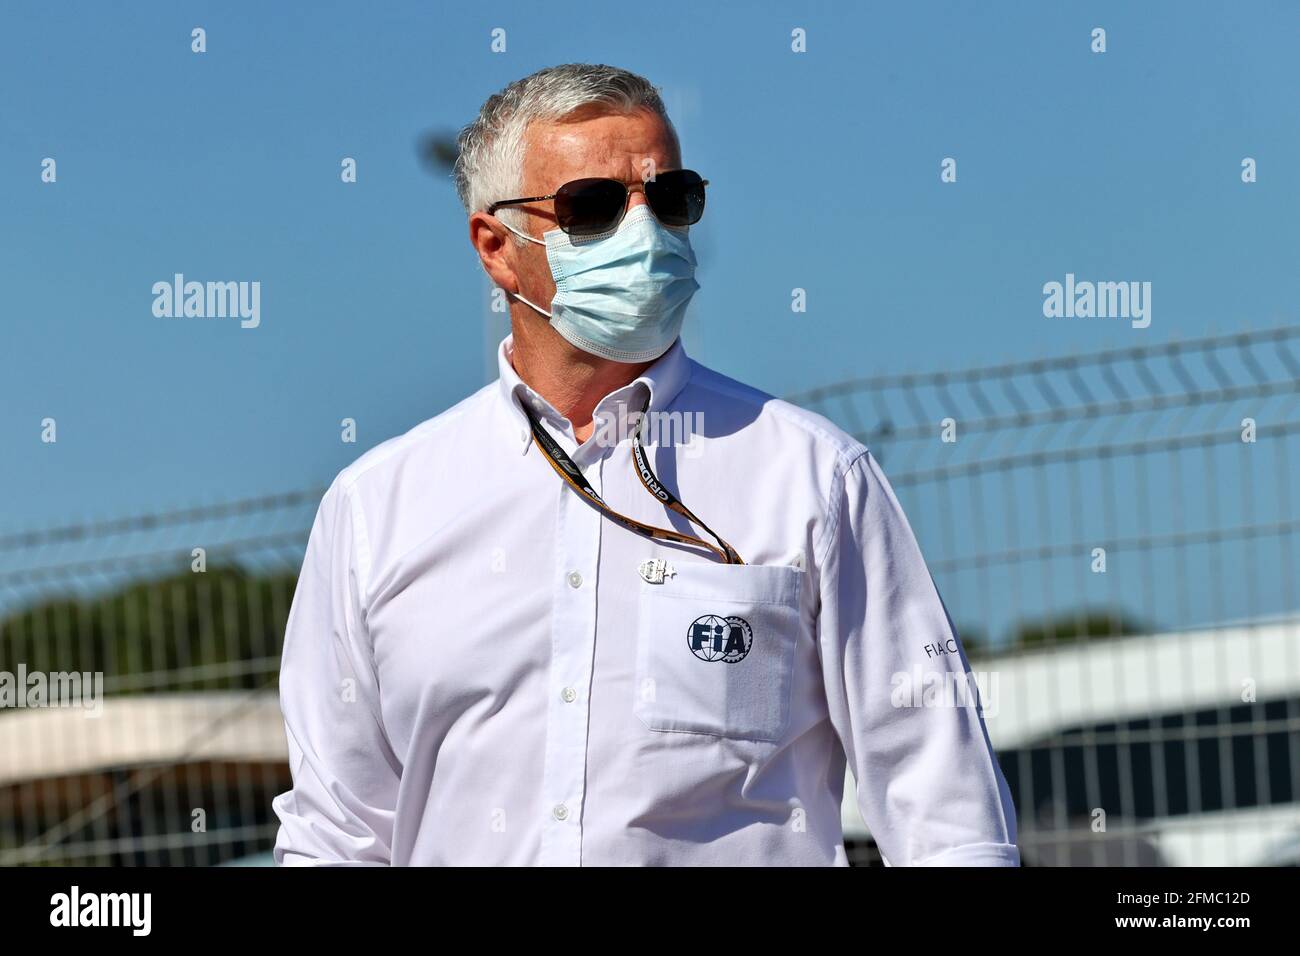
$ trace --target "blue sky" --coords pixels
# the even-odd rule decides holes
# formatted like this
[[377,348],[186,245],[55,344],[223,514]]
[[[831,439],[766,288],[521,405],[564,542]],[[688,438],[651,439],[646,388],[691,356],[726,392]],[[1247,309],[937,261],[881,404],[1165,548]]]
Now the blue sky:
[[[708,214],[694,232],[702,287],[688,319],[687,350],[709,365],[779,395],[871,372],[931,370],[1293,322],[1300,291],[1296,236],[1300,131],[1296,111],[1300,10],[1288,3],[667,3],[644,8],[586,4],[10,3],[0,33],[0,251],[6,296],[0,357],[0,447],[5,465],[0,528],[19,528],[322,484],[363,451],[453,404],[485,381],[487,283],[472,253],[455,191],[418,160],[421,133],[459,128],[493,90],[544,65],[585,59],[623,65],[660,84],[684,143],[685,162],[712,180]],[[1152,325],[1140,331],[1123,322],[1053,322],[1042,317],[1042,284],[1067,274],[1154,284]],[[150,286],[179,272],[198,280],[260,280],[262,325],[155,318]],[[341,157],[357,158],[359,183],[340,183]],[[1258,159],[1259,183],[1241,184],[1241,157]],[[357,419],[358,444],[339,442],[341,418]],[[58,444],[40,443],[40,421],[58,420]],[[958,182],[939,182],[942,158],[958,159]],[[1092,27],[1107,28],[1107,53],[1089,51]],[[190,52],[192,27],[207,29],[208,53]],[[807,289],[808,312],[790,312],[791,288]],[[42,158],[57,159],[58,183],[40,182]],[[807,53],[790,52],[792,28],[807,30]],[[507,52],[491,52],[491,30],[506,29]]]

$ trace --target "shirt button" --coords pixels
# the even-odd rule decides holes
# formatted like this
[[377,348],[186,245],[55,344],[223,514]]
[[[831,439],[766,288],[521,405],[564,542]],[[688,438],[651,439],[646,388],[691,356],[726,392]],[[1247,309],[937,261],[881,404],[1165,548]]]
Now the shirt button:
[[561,693],[562,700],[567,703],[570,703],[575,701],[577,697],[577,692],[571,687],[565,687]]
[[569,572],[567,579],[570,586],[575,589],[580,588],[583,582],[582,576],[577,570]]
[[563,821],[566,820],[569,814],[568,808],[563,804],[557,804],[552,811],[554,818],[559,821]]

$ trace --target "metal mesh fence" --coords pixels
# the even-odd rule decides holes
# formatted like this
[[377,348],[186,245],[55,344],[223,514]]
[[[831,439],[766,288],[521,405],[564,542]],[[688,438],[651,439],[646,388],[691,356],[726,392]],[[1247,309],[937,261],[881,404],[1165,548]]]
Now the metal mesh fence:
[[[1300,655],[1291,462],[1300,450],[1298,326],[936,374],[881,376],[820,388],[792,399],[832,418],[870,446],[894,484],[980,679],[988,726],[1020,812],[1022,851],[1031,865],[1088,865],[1288,862],[1300,825]],[[271,797],[289,785],[275,689],[281,641],[306,536],[322,488],[283,495],[0,536],[0,671],[51,674],[46,700],[0,713],[0,864],[213,864],[267,851],[275,836]],[[102,706],[95,715],[69,680],[103,673]],[[850,857],[856,864],[880,861],[849,813]]]
[[844,423],[876,452],[907,512],[973,662],[995,699],[987,724],[1019,809],[1023,857],[1038,864],[1251,863],[1282,853],[1300,825],[1300,665],[1292,463],[1297,454],[1299,368],[1294,351],[1300,328],[1290,327],[939,374],[886,376],[817,389],[794,399]]
[[[201,865],[237,859],[270,847],[277,829],[269,800],[290,784],[276,694],[280,648],[307,533],[323,488],[301,492],[0,536],[0,666],[16,677],[35,674],[79,677],[81,686],[41,707],[14,706],[0,721],[0,864]],[[94,674],[103,674],[101,707],[88,705]]]

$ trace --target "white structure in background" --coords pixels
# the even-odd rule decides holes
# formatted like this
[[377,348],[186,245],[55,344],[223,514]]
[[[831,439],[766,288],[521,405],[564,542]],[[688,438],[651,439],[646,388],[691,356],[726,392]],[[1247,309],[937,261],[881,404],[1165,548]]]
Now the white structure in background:
[[[1014,790],[1016,782],[1007,762],[1032,747],[1089,746],[1079,731],[1130,719],[1186,717],[1187,727],[1196,728],[1195,715],[1242,706],[1251,702],[1285,702],[1290,726],[1268,728],[1268,734],[1289,733],[1289,772],[1294,801],[1300,740],[1300,618],[1216,629],[1074,643],[975,660],[971,669],[996,674],[996,701],[986,701],[988,731]],[[1174,865],[1246,865],[1275,862],[1300,837],[1300,802],[1290,802],[1203,813],[1185,813],[1125,823],[1118,808],[1107,808],[1109,827],[1127,826],[1129,833],[1154,848],[1166,863]],[[1029,809],[1021,807],[1020,842],[1027,859],[1047,862],[1069,844],[1077,858],[1087,856],[1089,842],[1097,842],[1086,817],[1064,834],[1048,820],[1035,822]],[[848,778],[842,815],[847,839],[862,839],[868,834],[853,800],[853,780]],[[1217,763],[1179,785],[1207,789],[1223,785],[1224,766]],[[1234,733],[1248,738],[1259,733],[1249,722],[1199,729],[1216,741]],[[1235,767],[1237,775],[1250,772],[1259,791],[1259,765]],[[1135,785],[1164,787],[1169,780],[1133,781]],[[1048,744],[1052,737],[1073,731],[1066,742]]]
[[[1088,747],[1086,730],[1128,720],[1157,717],[1175,718],[1216,743],[1233,736],[1265,750],[1264,735],[1288,734],[1289,763],[1275,762],[1271,771],[1290,775],[1293,801],[1300,762],[1300,619],[1238,627],[1076,643],[976,660],[973,669],[996,674],[996,700],[986,700],[988,730],[1014,790],[1018,779],[1010,763],[1035,750]],[[272,692],[214,692],[108,697],[101,717],[91,719],[78,709],[59,708],[10,713],[0,723],[0,788],[22,787],[38,781],[67,780],[121,768],[178,767],[217,763],[281,768],[288,757],[276,694]],[[1123,820],[1120,808],[1107,806],[1109,835],[1093,834],[1085,819],[1070,819],[1064,831],[1050,812],[1042,819],[1021,807],[1021,847],[1029,862],[1126,863],[1136,844],[1171,865],[1241,865],[1293,862],[1300,858],[1300,802],[1263,804],[1241,798],[1241,786],[1231,809]],[[1225,768],[1257,777],[1252,794],[1269,793],[1268,781],[1259,782],[1260,765],[1219,761],[1201,766],[1199,778],[1134,774],[1130,788],[1197,788],[1203,794],[1224,784]],[[1241,707],[1247,689],[1259,701],[1286,706],[1286,718],[1261,728],[1248,722],[1197,727],[1195,715]],[[853,781],[848,779],[843,814],[846,837],[859,840],[868,836],[852,799]],[[1113,788],[1117,782],[1103,768],[1091,783]],[[22,852],[0,854],[0,863],[25,862]],[[1110,843],[1104,860],[1095,856],[1100,843]],[[1086,795],[1071,792],[1066,801],[1077,805]]]

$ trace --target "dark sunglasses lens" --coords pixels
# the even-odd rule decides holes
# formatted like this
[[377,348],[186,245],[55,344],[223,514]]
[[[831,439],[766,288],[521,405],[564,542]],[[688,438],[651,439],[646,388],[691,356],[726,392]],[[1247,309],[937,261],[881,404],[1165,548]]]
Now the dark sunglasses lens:
[[645,183],[646,198],[658,219],[666,225],[679,227],[695,224],[702,216],[705,204],[705,189],[703,179],[692,170],[676,170],[658,174],[654,180]]
[[558,224],[565,233],[574,236],[591,236],[605,231],[617,224],[625,208],[627,200],[627,191],[624,185],[614,180],[593,178],[572,181],[560,187],[555,198],[555,210]]

